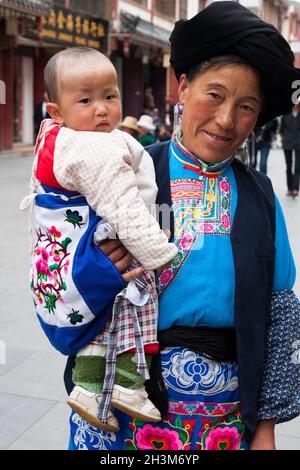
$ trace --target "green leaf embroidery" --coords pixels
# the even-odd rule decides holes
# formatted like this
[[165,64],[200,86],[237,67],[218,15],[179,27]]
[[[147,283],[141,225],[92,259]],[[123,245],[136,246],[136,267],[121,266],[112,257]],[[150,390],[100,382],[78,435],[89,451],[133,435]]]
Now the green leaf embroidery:
[[68,237],[66,238],[61,242],[62,246],[66,249],[68,245],[68,244],[72,242],[72,239]]
[[58,269],[58,265],[59,267],[58,263],[56,263],[51,265],[50,264],[49,268],[51,272],[52,272]]

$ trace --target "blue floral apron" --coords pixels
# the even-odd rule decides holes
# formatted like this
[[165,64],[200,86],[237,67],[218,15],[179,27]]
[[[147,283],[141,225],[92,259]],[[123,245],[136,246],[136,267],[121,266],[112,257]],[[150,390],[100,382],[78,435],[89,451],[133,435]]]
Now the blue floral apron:
[[157,450],[161,451],[174,450],[246,450],[248,446],[245,437],[245,427],[241,420],[239,394],[237,364],[230,362],[218,362],[191,351],[186,348],[177,347],[164,349],[161,354],[162,373],[168,393],[169,405],[169,414],[161,423],[150,423],[131,418],[118,410],[112,410],[120,423],[120,431],[116,433],[102,431],[91,426],[77,414],[73,412],[70,419],[71,431],[69,450]]

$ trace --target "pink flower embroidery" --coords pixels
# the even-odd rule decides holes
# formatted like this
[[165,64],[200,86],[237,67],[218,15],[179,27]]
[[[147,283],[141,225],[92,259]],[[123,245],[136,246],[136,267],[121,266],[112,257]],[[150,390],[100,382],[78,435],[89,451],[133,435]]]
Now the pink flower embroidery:
[[228,216],[226,215],[228,214],[223,214],[221,219],[222,223],[224,229],[228,229],[230,226],[230,221]]
[[185,250],[188,250],[190,247],[193,241],[193,238],[191,234],[186,234],[188,235],[183,236],[180,242],[181,247]]
[[61,236],[61,232],[57,230],[55,226],[52,226],[50,230],[49,228],[49,234],[56,238],[60,238]]
[[37,272],[41,273],[42,274],[49,274],[48,261],[49,256],[47,252],[43,247],[40,252],[41,255],[39,259],[37,260],[36,265]]
[[154,426],[150,424],[146,424],[136,432],[136,440],[138,445],[138,449],[143,450],[178,450],[182,449],[183,443],[179,438],[179,434],[175,431],[171,431],[167,428],[163,429]]
[[229,192],[230,188],[229,184],[226,180],[222,180],[220,184],[220,188],[226,193]]
[[159,279],[160,284],[165,285],[167,285],[169,283],[173,276],[172,270],[168,269],[169,270],[164,270],[161,275]]
[[212,233],[214,228],[214,226],[213,225],[208,223],[204,223],[203,226],[203,232],[206,233]]
[[240,435],[236,427],[232,427],[218,427],[209,431],[208,435],[205,441],[205,450],[238,450],[240,446]]

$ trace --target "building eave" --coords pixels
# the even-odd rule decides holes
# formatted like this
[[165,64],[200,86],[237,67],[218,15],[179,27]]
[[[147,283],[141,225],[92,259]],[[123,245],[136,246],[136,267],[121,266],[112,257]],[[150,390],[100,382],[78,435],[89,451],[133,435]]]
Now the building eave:
[[0,0],[0,11],[11,11],[15,12],[21,16],[22,14],[27,15],[32,15],[37,16],[48,15],[50,11],[50,5],[42,3],[38,0]]

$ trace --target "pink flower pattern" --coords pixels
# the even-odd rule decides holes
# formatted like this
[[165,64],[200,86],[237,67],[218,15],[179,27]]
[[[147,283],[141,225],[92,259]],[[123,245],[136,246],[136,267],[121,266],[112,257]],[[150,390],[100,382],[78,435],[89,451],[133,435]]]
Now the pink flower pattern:
[[147,424],[140,428],[139,428],[136,434],[136,440],[139,450],[178,450],[182,449],[183,442],[179,439],[179,435],[177,431],[171,430],[168,427],[164,428],[160,428],[150,424]]
[[205,443],[205,450],[238,450],[240,447],[240,441],[241,437],[239,432],[237,428],[233,426],[229,427],[218,427],[210,430],[206,438]]

